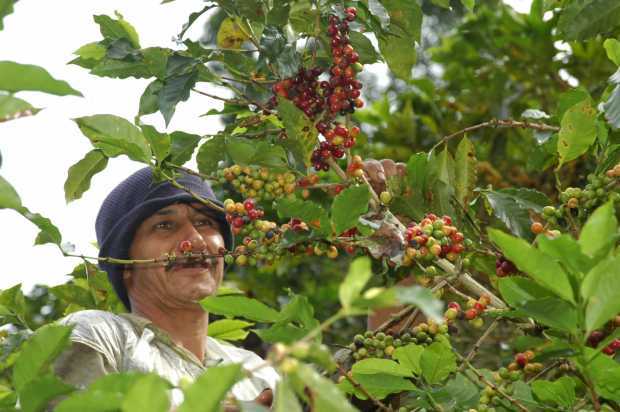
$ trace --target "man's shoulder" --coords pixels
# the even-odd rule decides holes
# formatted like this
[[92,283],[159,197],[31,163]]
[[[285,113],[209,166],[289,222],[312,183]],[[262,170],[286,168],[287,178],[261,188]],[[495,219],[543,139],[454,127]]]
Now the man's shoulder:
[[122,330],[129,330],[132,324],[124,317],[114,313],[101,310],[82,310],[70,314],[58,320],[57,323],[63,325],[70,325],[74,328],[73,336],[86,333],[93,334],[117,333]]
[[107,324],[111,325],[128,323],[122,316],[111,312],[100,310],[90,310],[83,310],[71,313],[57,321],[58,323],[66,325],[80,324],[99,325],[103,325]]

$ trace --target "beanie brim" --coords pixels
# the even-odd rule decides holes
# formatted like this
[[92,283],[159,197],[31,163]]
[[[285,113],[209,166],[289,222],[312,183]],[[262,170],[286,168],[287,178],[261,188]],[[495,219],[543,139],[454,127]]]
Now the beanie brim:
[[[159,210],[172,204],[179,203],[190,203],[197,202],[197,199],[186,193],[178,193],[164,197],[154,198],[142,203],[123,216],[113,227],[100,246],[99,257],[110,257],[120,259],[129,259],[129,250],[136,231],[140,224]],[[108,273],[108,277],[118,297],[127,309],[131,309],[128,293],[123,280],[123,273],[124,265],[105,262],[100,262],[99,267]],[[222,228],[221,233],[224,239],[227,250],[232,250],[234,239],[230,225],[226,220],[223,212],[205,206],[203,210],[207,211],[216,218]],[[209,200],[221,207],[221,202],[214,200]]]

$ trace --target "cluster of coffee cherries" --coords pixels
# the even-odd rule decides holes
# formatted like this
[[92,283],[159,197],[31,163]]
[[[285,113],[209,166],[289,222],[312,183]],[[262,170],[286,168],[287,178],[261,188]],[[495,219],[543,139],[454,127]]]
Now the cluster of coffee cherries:
[[[620,327],[620,314],[613,319],[613,320],[609,322],[600,330],[596,330],[592,331],[588,338],[587,342],[588,346],[595,348],[617,328]],[[616,352],[620,349],[620,339],[616,338],[601,350],[602,352],[610,356],[615,356]]]
[[495,264],[496,268],[496,275],[499,277],[506,277],[516,273],[517,269],[513,262],[509,260],[504,256],[500,255],[496,260]]
[[407,228],[405,233],[407,244],[403,261],[404,266],[411,266],[415,260],[424,261],[431,261],[438,258],[444,258],[454,262],[465,249],[465,239],[463,234],[458,231],[456,227],[452,226],[452,220],[449,216],[437,217],[434,213],[429,213],[418,223],[412,222]]
[[464,313],[464,317],[468,322],[468,323],[475,328],[480,328],[484,325],[484,321],[481,316],[487,308],[491,300],[489,296],[484,294],[477,299],[477,300],[472,298],[467,301],[466,305],[467,309]]
[[226,219],[231,225],[233,233],[237,236],[243,237],[242,244],[235,247],[235,249],[232,253],[225,256],[225,263],[230,264],[235,263],[241,266],[248,265],[255,266],[259,263],[270,264],[274,262],[279,256],[279,250],[277,246],[277,242],[281,235],[281,231],[275,222],[259,219],[264,216],[264,211],[256,206],[254,199],[248,198],[243,203],[235,202],[231,199],[225,199],[224,206],[226,213]]
[[491,380],[495,387],[485,386],[480,395],[478,409],[471,409],[467,412],[491,412],[495,411],[495,407],[506,406],[502,402],[502,397],[497,393],[501,390],[504,394],[513,395],[514,391],[513,383],[522,379],[523,375],[521,371],[517,370],[512,371],[507,368],[503,367],[493,373]]
[[562,204],[558,207],[548,206],[543,209],[543,218],[553,224],[557,224],[559,219],[564,217],[568,213],[586,218],[589,212],[610,200],[616,203],[620,202],[620,193],[618,189],[618,178],[620,178],[620,163],[601,175],[591,174],[587,176],[587,183],[583,189],[578,187],[570,187],[566,189],[560,194],[559,199]]
[[369,358],[391,358],[396,348],[410,344],[414,344],[423,346],[427,346],[438,340],[447,338],[448,332],[448,328],[447,324],[438,324],[429,320],[427,323],[421,323],[412,328],[408,331],[386,333],[382,332],[366,331],[363,335],[359,334],[354,337],[353,343],[348,346],[352,353],[352,357],[355,361]]
[[510,371],[522,371],[527,374],[535,374],[541,371],[544,367],[543,363],[535,362],[531,362],[535,358],[535,354],[532,350],[528,350],[523,352],[518,353],[514,356],[514,360],[508,365],[507,369]]
[[296,178],[294,174],[289,172],[277,173],[271,171],[267,168],[254,166],[246,166],[235,165],[216,171],[219,183],[227,183],[232,185],[235,190],[241,194],[243,198],[251,198],[260,201],[267,201],[279,198],[286,197],[293,198],[296,187]]
[[347,174],[352,177],[356,178],[360,178],[362,177],[364,173],[363,168],[363,161],[360,155],[355,155],[351,158],[351,162],[348,165],[346,171]]
[[290,100],[301,110],[305,113],[308,118],[313,119],[324,110],[325,100],[319,92],[319,84],[318,77],[323,73],[323,69],[316,67],[306,69],[302,67],[294,78],[288,78],[277,82],[271,87],[274,94],[268,103],[269,108],[275,107],[277,103],[276,95]]

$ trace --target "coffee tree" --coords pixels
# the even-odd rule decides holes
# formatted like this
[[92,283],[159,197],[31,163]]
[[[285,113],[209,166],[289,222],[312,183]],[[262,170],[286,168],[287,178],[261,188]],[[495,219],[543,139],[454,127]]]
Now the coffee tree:
[[[495,1],[365,1],[345,2],[220,0],[192,14],[177,37],[178,48],[141,47],[138,32],[119,14],[93,16],[102,38],[78,48],[73,63],[100,77],[149,79],[133,121],[102,113],[73,120],[94,148],[69,169],[64,189],[67,202],[79,199],[89,188],[92,177],[106,168],[108,159],[122,155],[151,167],[157,177],[187,191],[207,206],[225,213],[235,235],[235,248],[215,256],[185,252],[142,261],[78,255],[48,219],[27,209],[9,183],[0,177],[0,207],[16,210],[40,228],[36,243],[54,243],[64,256],[81,259],[69,282],[25,296],[18,285],[0,293],[0,310],[5,328],[2,342],[0,403],[5,410],[42,411],[53,401],[59,411],[169,409],[169,382],[150,374],[110,374],[80,392],[55,376],[51,365],[69,341],[70,328],[53,324],[53,319],[80,309],[124,310],[96,263],[134,264],[205,260],[223,256],[239,289],[225,288],[200,303],[218,318],[208,327],[212,337],[262,346],[266,363],[281,373],[273,408],[278,411],[595,411],[620,409],[620,366],[614,357],[620,346],[620,263],[617,251],[620,156],[617,130],[620,126],[620,7],[615,0],[533,1],[529,15],[522,15]],[[38,111],[13,94],[26,89],[63,95],[80,93],[38,67],[0,61],[0,119],[9,121]],[[168,125],[178,103],[189,99],[194,92],[223,101],[223,107],[204,113],[224,119],[221,132],[205,136],[160,130],[144,122],[142,116],[159,112]],[[195,381],[178,384],[185,396],[179,411],[218,411],[231,386],[250,372],[238,364],[213,367]],[[224,200],[220,205],[195,195],[175,180],[184,172],[210,179]],[[391,74],[387,91],[376,89],[366,65],[384,61]],[[184,39],[189,26],[206,15],[205,37],[200,42]],[[258,405],[239,403],[238,410],[262,410]],[[402,163],[368,161],[371,157],[396,159]],[[12,11],[11,1],[0,9],[0,18]],[[368,330],[361,324],[370,313]]]

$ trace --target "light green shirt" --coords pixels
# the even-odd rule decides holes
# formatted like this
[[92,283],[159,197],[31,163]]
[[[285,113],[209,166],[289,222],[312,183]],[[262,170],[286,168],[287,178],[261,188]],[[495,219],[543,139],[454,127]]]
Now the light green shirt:
[[[158,328],[147,319],[131,314],[117,314],[96,310],[86,310],[73,313],[58,321],[57,323],[74,326],[71,336],[72,347],[64,352],[57,360],[54,366],[56,373],[67,382],[83,388],[101,376],[111,373],[122,372],[155,372],[175,385],[184,377],[195,379],[209,367],[217,364],[240,363],[247,371],[265,362],[254,353],[205,336],[207,348],[204,362],[200,362],[194,354],[171,341],[167,333]],[[231,391],[232,396],[241,401],[249,401],[255,399],[264,389],[271,388],[274,392],[279,376],[273,368],[267,366],[257,369],[251,376],[235,384]],[[172,393],[173,407],[182,402],[182,393],[177,390]]]

